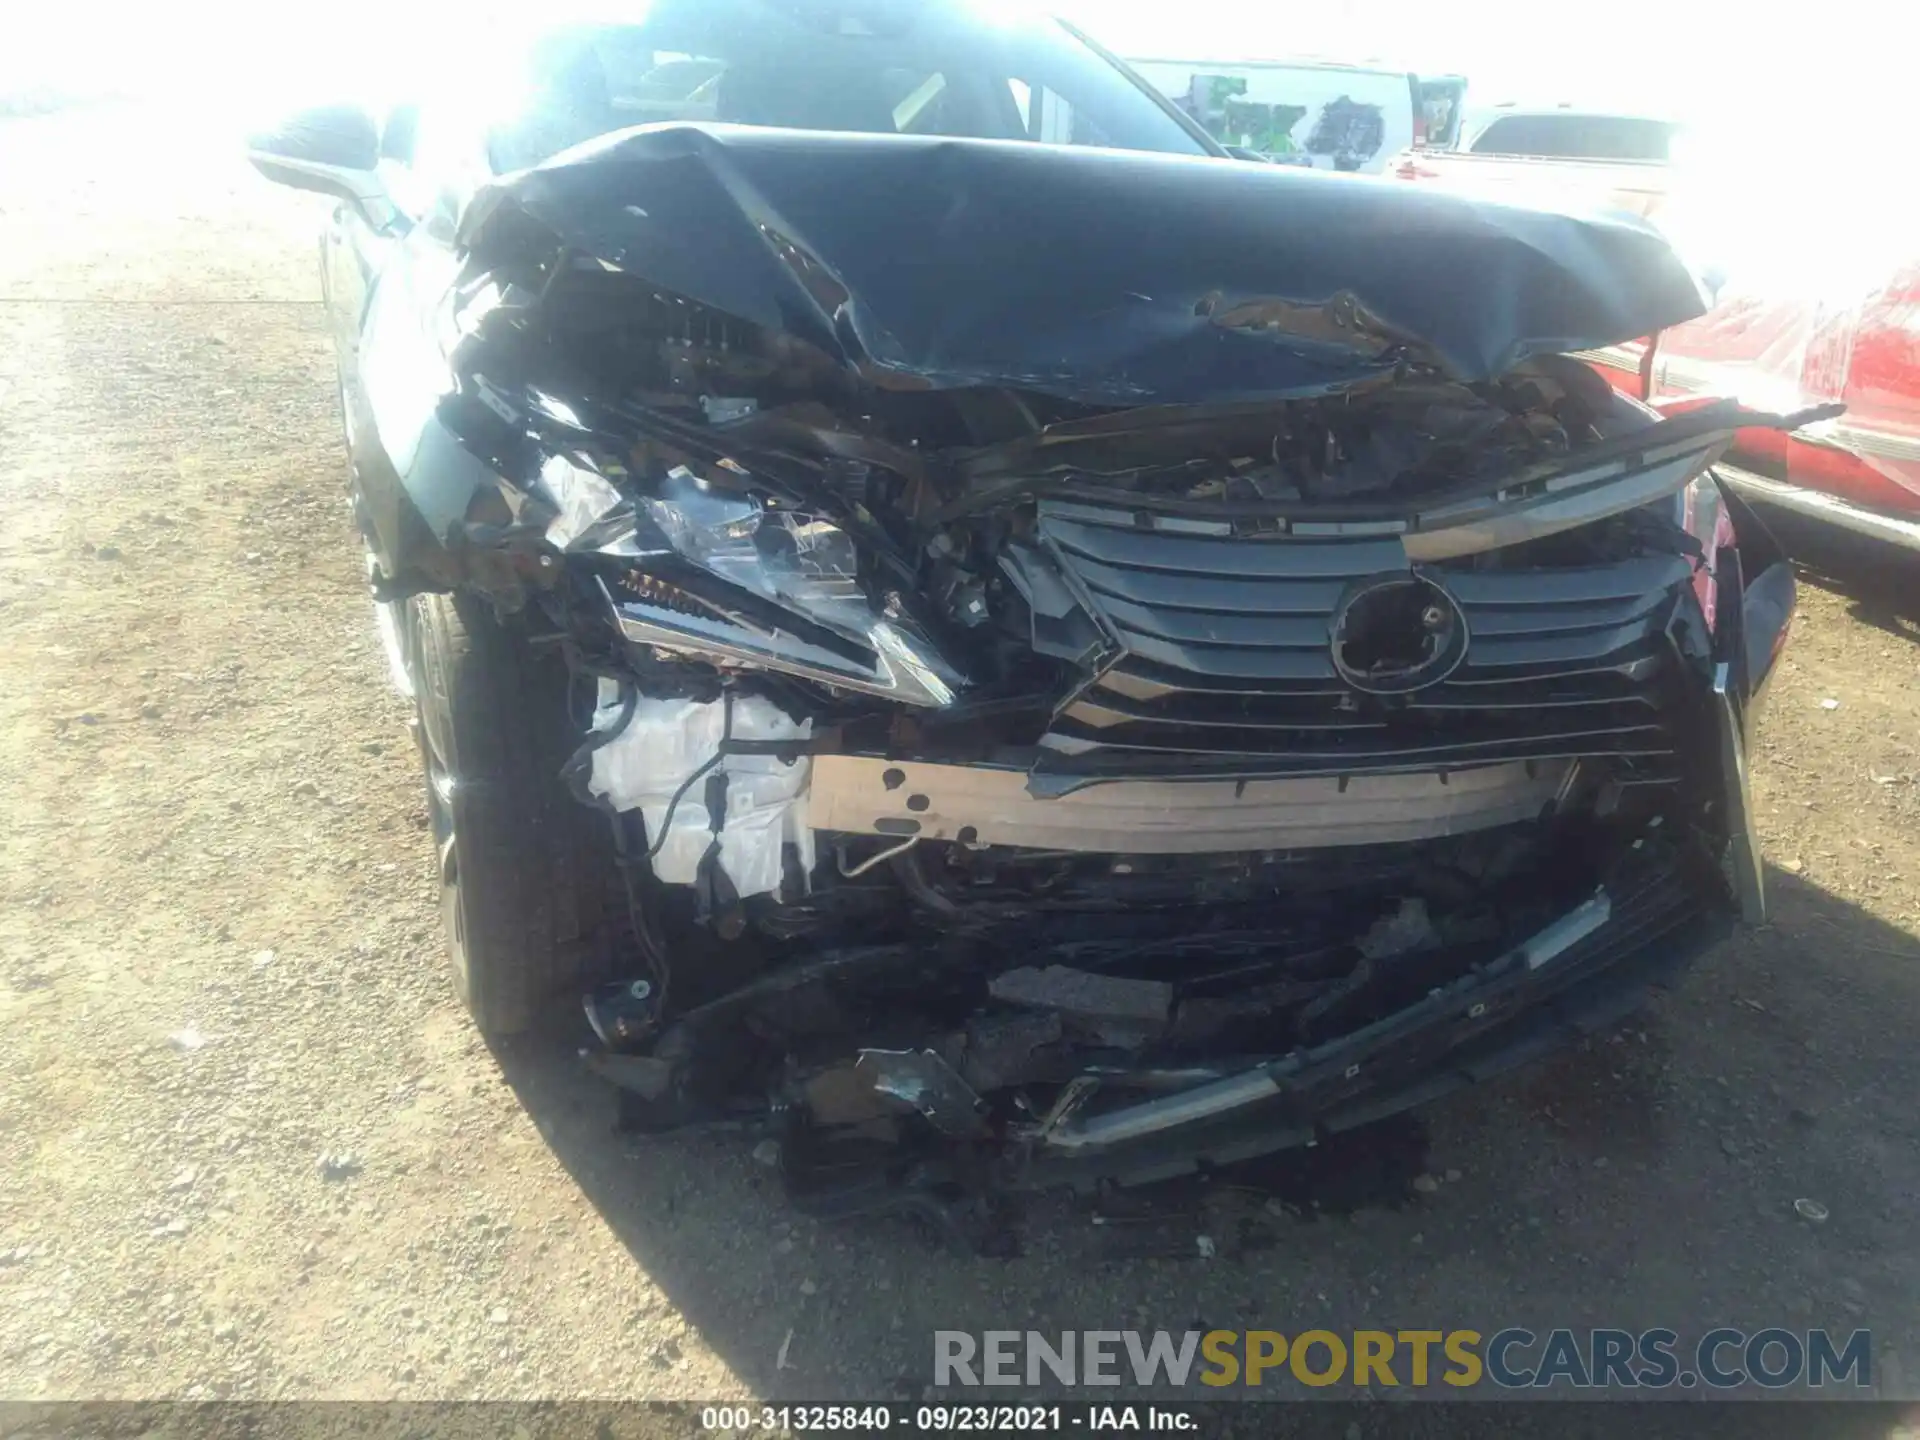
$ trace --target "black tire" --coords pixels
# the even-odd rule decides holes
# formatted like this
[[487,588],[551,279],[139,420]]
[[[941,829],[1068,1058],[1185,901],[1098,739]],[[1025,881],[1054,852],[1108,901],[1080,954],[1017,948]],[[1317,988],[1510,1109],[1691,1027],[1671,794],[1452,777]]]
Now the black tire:
[[479,597],[429,595],[408,603],[408,658],[418,710],[418,733],[440,866],[443,920],[457,991],[483,1033],[496,1037],[526,1030],[555,995],[581,991],[605,977],[623,926],[610,823],[567,793],[559,771],[578,744],[568,669],[559,651],[530,644],[520,623],[503,620]]

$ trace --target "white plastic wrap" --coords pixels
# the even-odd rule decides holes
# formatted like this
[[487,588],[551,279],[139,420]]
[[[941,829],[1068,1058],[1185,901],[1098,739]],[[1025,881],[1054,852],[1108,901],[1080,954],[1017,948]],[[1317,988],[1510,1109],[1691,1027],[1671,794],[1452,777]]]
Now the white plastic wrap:
[[[594,752],[590,789],[621,811],[639,810],[644,818],[649,846],[661,845],[651,864],[655,875],[666,884],[694,884],[701,861],[713,840],[713,825],[705,801],[708,777],[693,781],[679,801],[664,843],[659,841],[673,795],[718,751],[726,726],[725,704],[641,698],[622,733]],[[720,834],[719,862],[741,897],[778,892],[782,884],[784,845],[795,844],[804,870],[810,874],[815,862],[813,832],[807,819],[811,760],[801,756],[790,764],[772,756],[730,756],[720,763],[728,775],[727,812]],[[811,737],[811,721],[797,721],[763,697],[735,696],[732,708],[732,735],[735,740],[804,740]],[[619,703],[604,684],[595,730],[608,730],[618,721]]]
[[[541,484],[559,512],[547,527],[546,538],[561,551],[570,550],[628,502],[611,480],[560,455],[549,457],[541,471]],[[603,533],[587,548],[607,553],[636,554],[630,524],[611,534]]]

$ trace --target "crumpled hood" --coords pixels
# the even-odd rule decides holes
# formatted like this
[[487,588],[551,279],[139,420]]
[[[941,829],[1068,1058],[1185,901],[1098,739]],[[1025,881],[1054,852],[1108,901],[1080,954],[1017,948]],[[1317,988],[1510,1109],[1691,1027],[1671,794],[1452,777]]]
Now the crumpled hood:
[[486,187],[468,209],[459,240],[477,266],[525,241],[528,218],[585,262],[629,272],[661,290],[812,344],[881,387],[905,389],[1010,386],[1097,405],[1188,404],[1335,392],[1414,360],[1468,382],[1489,380],[1529,357],[1625,342],[1702,314],[1699,287],[1663,239],[1638,220],[1543,213],[1387,182],[1237,161],[988,141],[663,124],[620,132]]

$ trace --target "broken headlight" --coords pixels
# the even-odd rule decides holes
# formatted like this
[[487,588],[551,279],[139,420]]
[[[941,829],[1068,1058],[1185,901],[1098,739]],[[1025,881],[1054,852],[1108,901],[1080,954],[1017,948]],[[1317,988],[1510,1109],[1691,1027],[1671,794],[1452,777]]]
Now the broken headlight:
[[725,492],[706,485],[683,467],[676,467],[660,485],[656,496],[643,501],[644,511],[676,553],[731,584],[783,606],[833,631],[865,642],[877,619],[858,581],[857,559],[851,539],[840,528],[819,517],[770,506],[750,496]]
[[[850,536],[828,519],[706,483],[683,467],[677,467],[631,509],[623,507],[624,543],[598,546],[602,553],[631,556],[641,574],[649,574],[646,556],[671,554],[730,586],[806,623],[787,626],[750,618],[740,606],[667,606],[646,595],[610,596],[622,631],[633,642],[806,676],[827,684],[927,706],[949,705],[961,681],[905,616],[877,610],[859,580],[857,551]],[[580,508],[598,520],[602,536],[611,518],[600,511],[606,495],[598,485],[556,485],[548,476],[550,493],[581,491],[590,502]]]

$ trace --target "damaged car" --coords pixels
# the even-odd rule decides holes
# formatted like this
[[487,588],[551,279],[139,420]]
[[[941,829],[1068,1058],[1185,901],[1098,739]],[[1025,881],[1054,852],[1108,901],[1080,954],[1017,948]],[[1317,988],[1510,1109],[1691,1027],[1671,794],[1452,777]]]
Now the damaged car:
[[1748,735],[1794,616],[1794,577],[1775,545],[1711,469],[1736,433],[1818,420],[1717,404],[1663,419],[1570,357],[1697,317],[1702,294],[1663,241],[1639,221],[1551,215],[1405,186],[1236,161],[1092,42],[1066,26],[938,0],[657,0],[628,25],[555,26],[512,48],[516,84],[462,84],[462,104],[309,111],[253,144],[263,174],[340,199],[323,250],[360,530],[397,681],[414,701],[456,984],[483,1031],[523,1030],[558,996],[585,1003],[591,1066],[618,1086],[630,1125],[763,1127],[780,1140],[790,1193],[826,1213],[964,1207],[1038,1186],[1143,1182],[1307,1143],[1502,1072],[1626,1014],[1677,968],[1765,910],[1747,779]]

